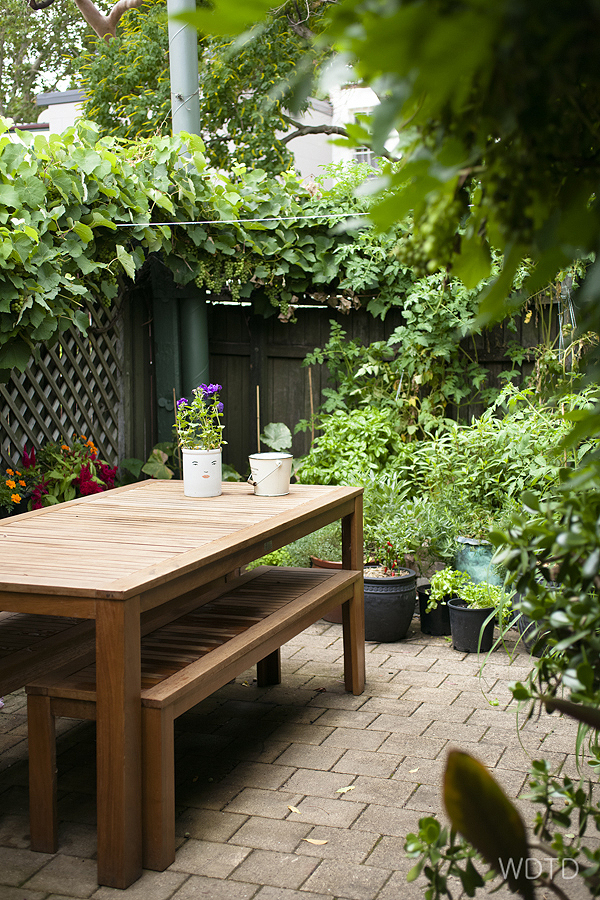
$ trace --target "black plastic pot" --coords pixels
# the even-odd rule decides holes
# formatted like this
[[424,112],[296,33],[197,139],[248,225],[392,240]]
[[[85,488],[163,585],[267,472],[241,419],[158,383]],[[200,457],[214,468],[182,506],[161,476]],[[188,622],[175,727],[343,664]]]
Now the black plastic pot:
[[409,574],[391,577],[369,577],[366,567],[364,581],[365,619],[365,641],[392,642],[401,640],[406,636],[414,614],[416,598],[416,571],[408,569],[405,571]]
[[434,636],[446,636],[451,634],[450,625],[449,611],[446,599],[439,602],[436,608],[427,612],[426,608],[428,603],[431,589],[429,585],[424,585],[417,588],[417,593],[419,601],[420,624],[422,633]]
[[[463,652],[488,652],[493,646],[495,620],[493,615],[494,607],[484,609],[469,607],[464,600],[457,598],[451,598],[448,602],[453,649]],[[490,621],[485,623],[489,617]]]

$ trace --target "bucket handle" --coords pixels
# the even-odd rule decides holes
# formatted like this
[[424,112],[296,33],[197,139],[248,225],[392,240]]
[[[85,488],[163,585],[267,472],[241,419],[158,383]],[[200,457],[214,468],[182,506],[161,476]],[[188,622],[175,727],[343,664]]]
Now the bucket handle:
[[247,479],[247,483],[252,486],[257,486],[263,481],[274,473],[282,464],[282,460],[276,460],[275,463],[275,467],[265,475],[258,481],[254,481],[251,473]]

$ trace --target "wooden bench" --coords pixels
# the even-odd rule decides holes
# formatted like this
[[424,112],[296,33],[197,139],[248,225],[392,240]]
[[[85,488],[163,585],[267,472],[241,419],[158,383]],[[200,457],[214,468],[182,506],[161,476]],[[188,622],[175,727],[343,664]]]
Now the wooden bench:
[[[142,637],[143,845],[144,867],[162,871],[175,859],[174,719],[255,664],[260,687],[281,682],[280,647],[338,604],[343,604],[343,626],[344,674],[346,690],[359,694],[364,690],[364,606],[362,572],[274,567],[262,567],[228,582],[220,595]],[[42,852],[57,852],[57,839],[55,715],[95,720],[95,669],[92,664],[71,675],[45,677],[27,687],[29,732],[31,848]]]
[[78,668],[94,649],[95,631],[94,621],[56,616],[9,612],[0,612],[0,697],[23,687],[28,683],[53,669],[66,664]]

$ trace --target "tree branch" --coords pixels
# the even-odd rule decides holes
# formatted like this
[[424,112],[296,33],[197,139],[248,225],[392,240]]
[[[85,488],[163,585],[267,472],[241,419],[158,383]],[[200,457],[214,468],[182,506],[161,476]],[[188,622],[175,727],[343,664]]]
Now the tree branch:
[[[99,37],[109,40],[116,35],[116,26],[122,15],[129,10],[133,8],[139,8],[144,0],[119,0],[113,7],[108,16],[101,13],[91,0],[74,0],[83,17],[96,33]],[[30,0],[30,2],[42,2],[48,4],[48,0]]]
[[321,125],[315,126],[304,126],[297,123],[293,123],[297,130],[281,138],[281,143],[286,144],[295,138],[311,134],[316,134],[339,135],[348,137],[347,131],[343,128],[336,126]]
[[35,11],[38,11],[46,8],[53,4],[56,0],[28,0],[28,4],[31,9]]

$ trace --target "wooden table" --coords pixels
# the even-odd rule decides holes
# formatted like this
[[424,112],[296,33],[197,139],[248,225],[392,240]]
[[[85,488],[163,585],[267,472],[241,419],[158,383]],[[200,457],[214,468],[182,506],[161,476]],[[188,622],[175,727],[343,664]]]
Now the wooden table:
[[362,569],[362,488],[292,485],[289,494],[279,497],[257,497],[246,483],[224,483],[221,497],[206,499],[185,498],[182,481],[147,481],[0,521],[0,610],[95,619],[97,672],[97,745],[98,883],[124,889],[141,875],[141,811],[140,614],[228,575],[233,570],[341,518],[344,568]]

